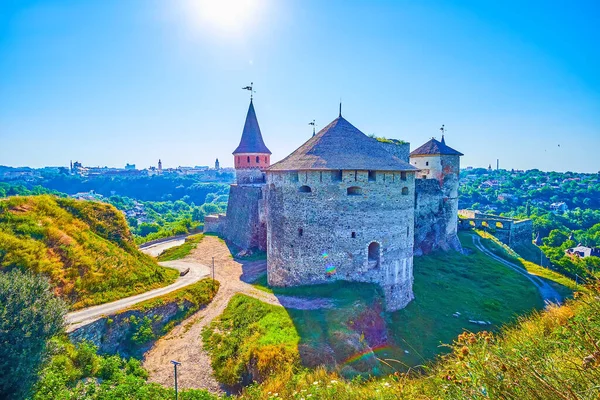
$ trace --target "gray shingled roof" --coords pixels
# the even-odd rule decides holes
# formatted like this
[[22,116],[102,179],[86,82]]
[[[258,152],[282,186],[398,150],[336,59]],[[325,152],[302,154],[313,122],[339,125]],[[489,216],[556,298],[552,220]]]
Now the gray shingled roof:
[[266,146],[263,140],[257,119],[252,100],[251,100],[246,119],[240,143],[233,153],[233,154],[246,153],[260,153],[271,154],[271,151]]
[[454,155],[463,156],[463,154],[453,149],[446,145],[443,136],[441,142],[433,138],[423,145],[411,152],[409,156],[430,155]]
[[377,140],[366,135],[340,116],[320,131],[287,157],[269,167],[267,171],[314,170],[370,170],[393,171],[416,171],[417,169],[399,158],[387,152]]

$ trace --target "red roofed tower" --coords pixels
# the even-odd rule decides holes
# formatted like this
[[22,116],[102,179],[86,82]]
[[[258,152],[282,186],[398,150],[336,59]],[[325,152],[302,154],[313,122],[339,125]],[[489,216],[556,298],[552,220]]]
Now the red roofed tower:
[[238,184],[249,183],[259,183],[264,182],[264,175],[263,171],[270,166],[270,158],[271,152],[264,143],[254,108],[252,99],[251,99],[243,130],[241,140],[238,146],[233,152],[234,158],[234,164],[236,171],[236,179]]

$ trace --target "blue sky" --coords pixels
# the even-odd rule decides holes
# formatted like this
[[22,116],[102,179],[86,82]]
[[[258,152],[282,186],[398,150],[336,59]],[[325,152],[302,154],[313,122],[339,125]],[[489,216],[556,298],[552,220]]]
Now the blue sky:
[[184,165],[212,165],[217,156],[225,167],[232,165],[232,153],[239,141],[249,100],[242,87],[254,81],[256,110],[266,144],[273,151],[272,161],[282,159],[311,136],[311,119],[321,128],[337,117],[339,98],[343,100],[343,116],[365,133],[408,140],[414,149],[438,133],[442,123],[447,127],[446,143],[464,153],[462,166],[486,166],[499,158],[503,168],[597,172],[600,164],[600,1],[438,1],[182,0],[22,1],[0,0],[0,165],[23,166],[67,165],[71,159],[88,165],[124,166],[127,161],[147,168],[161,158],[165,167]]

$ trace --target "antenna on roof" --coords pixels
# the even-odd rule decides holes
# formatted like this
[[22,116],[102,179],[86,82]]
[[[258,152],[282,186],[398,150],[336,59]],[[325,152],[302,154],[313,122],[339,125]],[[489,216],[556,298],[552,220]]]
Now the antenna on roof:
[[250,82],[252,83],[248,86],[241,88],[244,90],[249,90],[251,95],[251,102],[253,98],[253,93],[255,93],[255,91],[253,89],[253,82]]
[[309,123],[309,125],[312,125],[313,129],[313,135],[311,136],[315,136],[315,128],[316,124],[314,119],[313,118],[312,122]]

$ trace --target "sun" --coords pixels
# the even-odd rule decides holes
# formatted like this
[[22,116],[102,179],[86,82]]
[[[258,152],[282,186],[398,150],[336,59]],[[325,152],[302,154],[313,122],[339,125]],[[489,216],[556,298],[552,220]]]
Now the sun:
[[265,4],[265,0],[188,0],[188,9],[195,21],[203,27],[209,27],[222,33],[231,34],[237,34],[246,31],[251,25],[255,24],[260,13],[264,8]]

